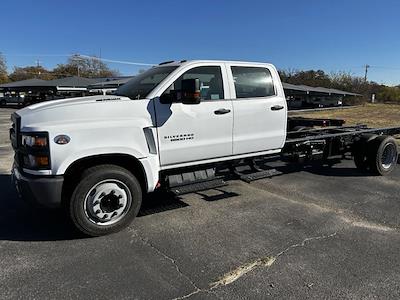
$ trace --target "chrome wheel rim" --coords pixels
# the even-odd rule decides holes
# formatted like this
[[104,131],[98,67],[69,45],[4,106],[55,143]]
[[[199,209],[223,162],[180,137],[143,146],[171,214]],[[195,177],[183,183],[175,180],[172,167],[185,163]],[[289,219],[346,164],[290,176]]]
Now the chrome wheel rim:
[[385,169],[389,169],[396,160],[397,153],[396,148],[396,146],[392,144],[386,144],[383,150],[382,157],[382,167]]
[[115,224],[123,218],[128,212],[132,202],[132,198],[131,193],[127,185],[120,181],[115,179],[108,179],[100,182],[93,186],[85,196],[84,207],[85,214],[89,220],[97,225],[104,226]]

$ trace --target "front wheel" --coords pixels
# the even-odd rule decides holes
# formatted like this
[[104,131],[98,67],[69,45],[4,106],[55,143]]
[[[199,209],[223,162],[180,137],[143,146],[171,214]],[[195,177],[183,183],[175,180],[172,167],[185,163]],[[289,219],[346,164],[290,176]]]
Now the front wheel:
[[92,236],[99,236],[108,234],[119,231],[128,226],[137,215],[141,205],[142,199],[142,193],[140,184],[134,175],[127,170],[121,167],[113,165],[102,165],[90,168],[84,171],[80,180],[73,192],[69,205],[69,212],[71,219],[78,230],[87,235]]

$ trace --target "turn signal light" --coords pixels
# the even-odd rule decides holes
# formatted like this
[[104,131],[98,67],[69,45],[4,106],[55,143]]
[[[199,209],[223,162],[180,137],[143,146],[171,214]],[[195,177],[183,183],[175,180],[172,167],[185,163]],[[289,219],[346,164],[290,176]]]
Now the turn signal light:
[[41,169],[47,167],[49,167],[49,157],[45,156],[36,156],[32,155],[28,154],[30,155],[24,157],[24,166],[28,168],[32,168],[34,169],[38,168]]
[[36,162],[37,166],[41,167],[48,166],[49,164],[49,160],[47,156],[39,156],[37,157],[36,158]]

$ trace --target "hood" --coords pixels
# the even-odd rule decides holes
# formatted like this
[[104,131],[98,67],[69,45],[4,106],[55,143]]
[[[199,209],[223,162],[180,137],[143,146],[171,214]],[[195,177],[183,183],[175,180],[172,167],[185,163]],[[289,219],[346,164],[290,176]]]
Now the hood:
[[22,115],[35,111],[54,109],[65,106],[78,105],[94,103],[104,101],[126,101],[131,99],[122,96],[104,95],[97,95],[95,96],[79,97],[48,101],[46,101],[31,105],[19,110],[18,114]]
[[108,122],[139,118],[150,120],[153,113],[153,106],[148,99],[132,100],[128,97],[109,95],[100,95],[95,96],[72,98],[42,102],[29,106],[17,111],[17,113],[21,118],[21,128],[25,128],[28,131],[46,130],[48,126],[55,126],[86,123],[95,121]]

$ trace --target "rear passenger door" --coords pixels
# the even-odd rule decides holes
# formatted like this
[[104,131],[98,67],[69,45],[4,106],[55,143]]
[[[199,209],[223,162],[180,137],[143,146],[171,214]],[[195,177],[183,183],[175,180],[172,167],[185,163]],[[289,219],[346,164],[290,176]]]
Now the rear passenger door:
[[266,65],[228,64],[228,76],[231,76],[231,89],[233,96],[234,127],[233,132],[233,155],[267,151],[272,150],[278,150],[283,147],[286,134],[287,113],[286,102],[278,74],[272,66]]

